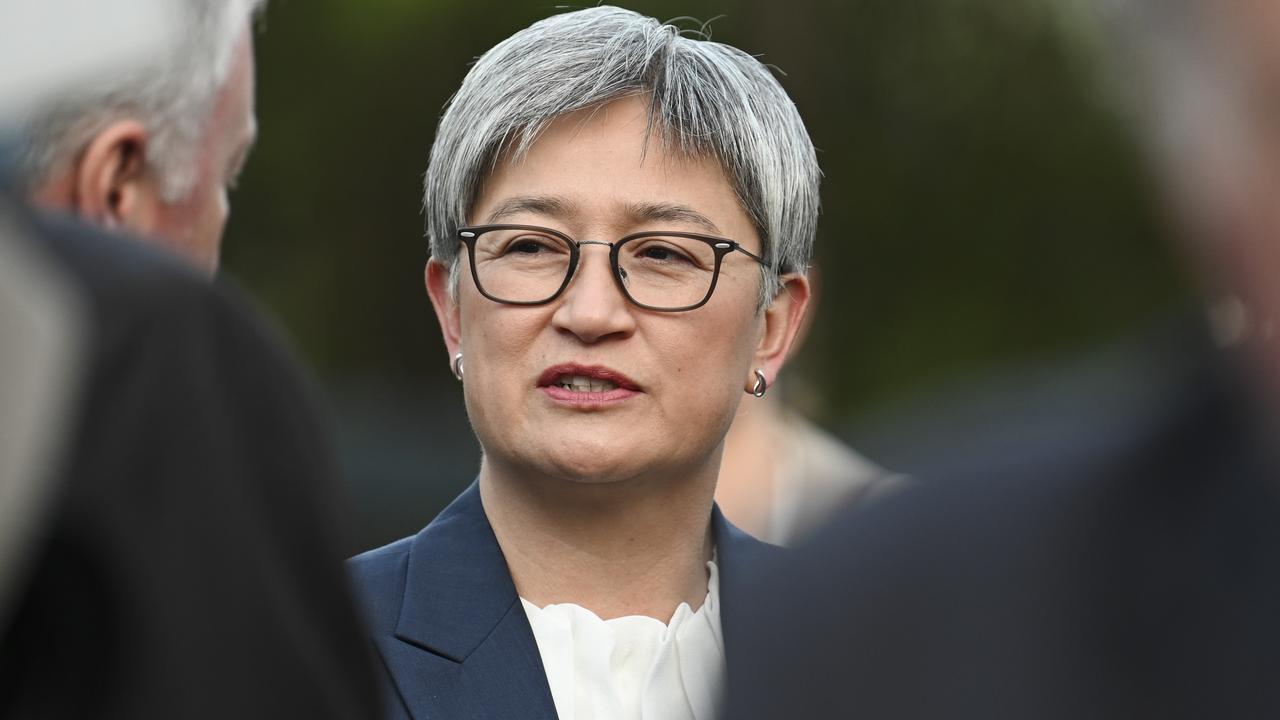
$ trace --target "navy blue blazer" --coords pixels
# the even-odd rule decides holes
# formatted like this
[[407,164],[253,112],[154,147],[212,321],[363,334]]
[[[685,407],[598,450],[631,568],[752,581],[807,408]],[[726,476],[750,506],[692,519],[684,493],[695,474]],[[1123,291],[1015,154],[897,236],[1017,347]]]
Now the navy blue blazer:
[[[552,720],[557,716],[538,648],[501,550],[482,506],[478,485],[474,483],[416,535],[354,557],[348,564],[384,672],[387,717],[426,720],[473,718]],[[724,609],[737,601],[747,568],[785,551],[758,541],[731,525],[715,507],[712,522],[720,580],[721,617],[726,646],[744,629],[733,625]]]

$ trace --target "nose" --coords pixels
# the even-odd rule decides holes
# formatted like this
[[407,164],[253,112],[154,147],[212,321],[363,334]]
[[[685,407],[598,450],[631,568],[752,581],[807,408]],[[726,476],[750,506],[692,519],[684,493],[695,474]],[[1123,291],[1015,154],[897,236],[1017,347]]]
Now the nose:
[[565,290],[552,317],[552,323],[560,331],[572,334],[585,343],[594,343],[608,338],[629,336],[635,330],[635,321],[630,305],[618,287],[609,263],[609,250],[607,246],[584,243],[581,249],[577,268],[569,286]]

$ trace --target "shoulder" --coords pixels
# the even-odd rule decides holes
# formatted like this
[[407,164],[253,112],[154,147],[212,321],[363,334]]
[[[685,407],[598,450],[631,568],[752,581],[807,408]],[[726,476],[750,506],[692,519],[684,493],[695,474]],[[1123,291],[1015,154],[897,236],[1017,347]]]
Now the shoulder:
[[383,585],[398,569],[402,574],[414,536],[409,536],[383,546],[359,554],[347,560],[347,568],[354,581],[361,584]]
[[[329,435],[328,419],[313,380],[302,370],[282,336],[231,283],[206,277],[175,256],[142,241],[88,227],[70,217],[51,213],[33,213],[30,220],[40,231],[45,248],[74,281],[92,318],[87,348],[93,359],[88,384],[96,405],[119,405],[103,397],[147,398],[147,404],[128,403],[135,415],[158,419],[166,413],[176,415],[198,404],[190,398],[204,398],[204,416],[230,412],[236,420],[274,428],[277,434],[293,434],[306,443],[319,443],[315,435]],[[319,453],[326,463],[332,462],[326,436]]]
[[[987,702],[1002,698],[1021,717],[1097,716],[1084,704],[1114,691],[1097,671],[1097,658],[1114,659],[1116,647],[1137,648],[1165,641],[1167,625],[1152,632],[1148,608],[1159,608],[1166,617],[1196,617],[1195,609],[1209,606],[1208,595],[1184,580],[1200,565],[1215,567],[1225,558],[1238,563],[1239,553],[1206,554],[1196,543],[1196,533],[1210,533],[1221,547],[1225,510],[1243,490],[1240,483],[1221,482],[1220,458],[1235,458],[1233,410],[1213,384],[1222,380],[1194,368],[1153,389],[1150,365],[1144,389],[1135,380],[1128,392],[1089,393],[1070,405],[1088,402],[1087,412],[1070,413],[1066,403],[1033,402],[1029,411],[1036,422],[1005,418],[998,442],[968,442],[973,451],[921,475],[921,481],[868,505],[845,510],[835,522],[782,561],[776,561],[751,578],[752,605],[735,608],[756,631],[740,639],[736,717],[769,717],[808,696],[831,703],[837,694],[858,698],[861,709],[874,715],[894,707],[896,716],[992,716]],[[808,662],[845,668],[848,681],[835,693],[788,669]],[[769,672],[784,675],[785,693],[757,689]],[[1047,697],[1062,700],[1051,713],[1039,702]]]
[[420,566],[425,562],[435,567],[440,566],[451,569],[466,563],[478,561],[473,554],[480,546],[488,544],[497,547],[482,506],[477,483],[473,482],[430,522],[416,534],[354,556],[347,561],[348,570],[358,593],[384,595],[403,592],[411,561]]
[[375,627],[394,622],[397,615],[406,583],[408,562],[413,535],[381,547],[357,555],[347,560],[347,570],[357,600],[367,621]]
[[[274,328],[267,326],[234,285],[223,280],[211,280],[172,254],[140,240],[88,227],[65,214],[34,212],[30,219],[40,232],[46,249],[75,281],[93,313],[93,337],[99,355],[172,355],[174,351],[186,352],[190,357],[174,359],[195,363],[197,368],[210,365],[207,355],[219,357],[247,351],[256,352],[274,364],[294,365],[292,356]],[[161,353],[154,349],[159,342],[168,343]]]
[[[46,248],[77,281],[99,312],[122,318],[145,319],[149,321],[186,312],[214,293],[208,280],[177,258],[138,239],[89,227],[71,217],[59,213],[35,212],[31,216],[45,243]],[[105,307],[98,306],[101,300],[109,304]]]
[[[731,716],[753,718],[824,712],[820,708],[900,717],[973,716],[968,698],[998,696],[1000,682],[1027,689],[1055,676],[1047,665],[1067,649],[1082,656],[1096,655],[1085,644],[1095,640],[1087,631],[1113,560],[1108,554],[1107,504],[1113,500],[1103,484],[1077,478],[1073,481],[1041,474],[1033,477],[914,485],[842,514],[837,522],[785,555],[774,555],[751,573],[742,591],[750,603],[725,603],[726,627],[752,628],[726,644],[735,673],[730,676]],[[844,681],[834,688],[798,668],[841,667]],[[1062,674],[1078,667],[1065,659]],[[778,684],[769,690],[765,677]]]
[[1223,430],[1237,417],[1230,403],[1230,378],[1195,326],[1175,324],[1091,354],[1076,362],[1012,378],[995,390],[980,382],[976,393],[925,407],[924,421],[903,423],[901,438],[917,446],[913,459],[899,463],[918,479],[864,507],[846,507],[832,525],[800,548],[809,565],[837,559],[893,572],[892,568],[940,562],[981,564],[987,571],[999,567],[1026,573],[1049,572],[1070,553],[1126,535],[1134,518],[1170,510],[1180,487],[1193,494],[1202,486],[1200,474],[1187,471],[1220,453]]

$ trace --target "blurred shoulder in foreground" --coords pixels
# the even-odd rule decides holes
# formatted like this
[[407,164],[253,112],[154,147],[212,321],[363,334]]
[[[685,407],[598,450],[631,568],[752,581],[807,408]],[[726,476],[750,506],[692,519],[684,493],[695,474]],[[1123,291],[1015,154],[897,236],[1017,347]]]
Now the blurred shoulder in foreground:
[[1046,379],[1039,393],[1020,388],[1021,412],[1008,403],[983,436],[955,427],[952,447],[967,449],[921,474],[920,484],[839,520],[798,555],[759,579],[760,606],[731,608],[758,629],[729,650],[737,673],[726,717],[961,717],[988,718],[1273,717],[1280,713],[1280,624],[1273,610],[1280,605],[1280,491],[1265,429],[1228,357],[1218,356],[1196,332],[1173,331],[1108,355],[1104,362]]
[[7,587],[9,612],[0,616],[0,717],[127,717],[131,718],[372,717],[378,712],[368,653],[340,564],[335,466],[323,417],[279,342],[248,313],[234,293],[211,285],[194,271],[142,244],[97,233],[68,222],[19,214],[31,240],[7,234],[2,243],[22,242],[73,289],[82,312],[84,358],[58,445],[43,518],[23,540],[26,560]]
[[997,439],[973,436],[974,423],[951,423],[961,455],[920,474],[920,487],[845,516],[800,559],[761,578],[759,609],[725,609],[748,615],[758,632],[728,649],[738,666],[728,717],[1203,718],[1280,717],[1280,490],[1275,435],[1280,414],[1280,281],[1280,204],[1280,118],[1275,111],[1280,77],[1280,3],[1245,0],[1102,0],[1096,4],[1117,60],[1108,67],[1109,78],[1120,79],[1185,258],[1194,263],[1206,305],[1234,307],[1235,322],[1213,324],[1230,349],[1215,349],[1204,333],[1165,334],[1080,373],[1048,377],[1039,389],[1020,387],[987,424]]

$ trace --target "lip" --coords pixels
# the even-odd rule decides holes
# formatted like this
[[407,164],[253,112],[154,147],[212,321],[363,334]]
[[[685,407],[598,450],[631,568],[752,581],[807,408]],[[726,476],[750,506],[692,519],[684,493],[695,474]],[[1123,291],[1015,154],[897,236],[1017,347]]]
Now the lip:
[[[543,371],[537,380],[537,387],[546,396],[558,404],[581,408],[602,408],[623,402],[644,393],[640,386],[624,374],[605,366],[569,363],[552,366]],[[609,382],[617,386],[615,389],[604,392],[580,392],[564,389],[554,384],[555,380],[562,375],[579,375]]]

